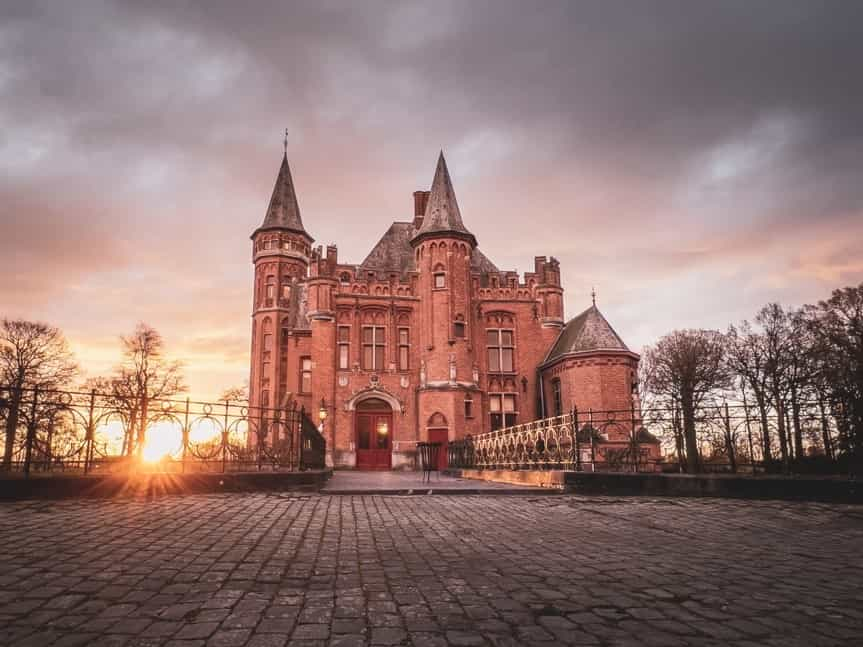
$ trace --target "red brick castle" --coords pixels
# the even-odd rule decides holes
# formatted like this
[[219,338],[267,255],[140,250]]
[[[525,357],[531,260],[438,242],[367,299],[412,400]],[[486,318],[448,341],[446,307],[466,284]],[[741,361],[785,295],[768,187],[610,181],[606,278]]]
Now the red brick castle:
[[565,324],[559,261],[535,256],[533,270],[520,277],[515,271],[501,271],[478,249],[476,237],[464,225],[446,163],[441,153],[430,191],[415,191],[413,220],[394,222],[360,265],[340,263],[336,246],[315,247],[303,224],[288,161],[284,155],[266,216],[252,235],[255,268],[250,386],[250,407],[280,407],[293,397],[317,418],[319,409],[326,413],[322,430],[327,442],[327,462],[337,467],[390,468],[413,466],[417,441],[446,441],[569,411],[575,405],[581,410],[630,410],[639,356],[630,351],[594,305]]

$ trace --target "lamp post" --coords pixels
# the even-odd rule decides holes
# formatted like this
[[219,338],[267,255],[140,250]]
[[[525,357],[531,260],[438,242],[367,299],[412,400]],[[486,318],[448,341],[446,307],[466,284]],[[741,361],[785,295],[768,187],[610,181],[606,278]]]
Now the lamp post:
[[323,426],[328,414],[325,400],[322,397],[320,404],[318,415],[321,426],[321,429],[323,429]]
[[[319,431],[321,436],[325,438],[324,431],[325,420],[328,418],[328,406],[324,398],[321,398],[318,413],[318,417],[320,422]],[[335,434],[331,433],[331,441],[327,443],[328,446],[325,455],[325,460],[328,467],[333,467],[334,465]]]

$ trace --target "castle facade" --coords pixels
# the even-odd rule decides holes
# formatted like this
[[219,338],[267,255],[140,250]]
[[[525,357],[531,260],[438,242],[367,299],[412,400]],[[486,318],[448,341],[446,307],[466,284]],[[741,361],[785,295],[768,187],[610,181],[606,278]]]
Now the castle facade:
[[[321,422],[329,464],[338,467],[385,469],[415,466],[417,441],[444,442],[570,411],[574,408],[627,411],[631,409],[639,356],[630,351],[594,305],[565,324],[560,266],[557,259],[536,255],[531,272],[501,271],[479,248],[476,239],[463,222],[445,159],[441,152],[430,190],[413,192],[413,218],[392,223],[361,264],[341,262],[336,245],[317,246],[303,224],[286,153],[283,158],[266,216],[252,235],[254,272],[250,385],[251,408],[281,407],[292,397]],[[607,441],[625,443],[626,438],[607,437]]]

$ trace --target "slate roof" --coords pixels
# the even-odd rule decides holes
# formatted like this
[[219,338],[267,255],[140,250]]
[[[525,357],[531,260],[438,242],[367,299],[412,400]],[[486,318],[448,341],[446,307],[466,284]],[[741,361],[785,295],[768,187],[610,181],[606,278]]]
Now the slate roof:
[[472,233],[467,229],[463,223],[453,187],[444,156],[441,150],[422,224],[413,237],[417,237],[442,232],[455,233],[471,239],[475,246],[476,240]]
[[275,228],[286,229],[308,235],[303,226],[293,181],[286,153],[285,153],[273,191],[266,215],[259,229],[271,229]]
[[627,346],[596,307],[592,306],[566,323],[544,361],[546,363],[568,354],[575,353],[602,350],[629,351]]
[[[411,222],[394,222],[359,266],[361,271],[366,272],[371,271],[387,274],[395,272],[402,275],[415,269],[414,252],[410,241],[418,234]],[[478,248],[474,248],[471,259],[472,269],[481,273],[500,272],[497,268]]]

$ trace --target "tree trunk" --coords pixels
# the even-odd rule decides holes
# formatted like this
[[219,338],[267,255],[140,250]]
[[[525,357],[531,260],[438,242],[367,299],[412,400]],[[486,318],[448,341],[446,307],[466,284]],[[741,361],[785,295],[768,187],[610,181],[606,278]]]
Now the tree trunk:
[[759,411],[760,421],[762,432],[762,459],[766,466],[772,459],[772,455],[767,405],[763,392],[755,391],[757,404]]
[[834,458],[833,445],[823,397],[819,397],[818,401],[822,435],[822,441],[824,446],[825,456],[832,461]]
[[16,436],[22,397],[22,390],[20,386],[11,387],[8,416],[6,422],[6,431],[4,451],[2,467],[6,471],[11,470],[11,464]]
[[692,474],[700,472],[700,464],[695,425],[695,412],[691,397],[683,396],[681,400],[683,423],[684,438],[686,446],[687,462],[687,472]]
[[737,473],[737,466],[735,450],[730,420],[730,415],[727,403],[724,404],[724,425],[726,448],[729,457],[732,473]]
[[777,390],[774,390],[773,396],[777,412],[777,417],[778,431],[780,443],[780,452],[782,464],[782,469],[783,473],[789,473],[789,466],[788,443],[785,422],[785,414],[782,400]]
[[676,406],[673,413],[673,426],[676,450],[679,467],[679,472],[685,472],[686,458],[686,454],[684,444],[683,435],[680,422],[681,422],[681,415],[679,410]]
[[801,417],[800,414],[801,409],[796,386],[792,386],[791,395],[792,418],[793,426],[795,453],[798,460],[804,457]]

